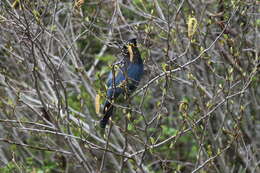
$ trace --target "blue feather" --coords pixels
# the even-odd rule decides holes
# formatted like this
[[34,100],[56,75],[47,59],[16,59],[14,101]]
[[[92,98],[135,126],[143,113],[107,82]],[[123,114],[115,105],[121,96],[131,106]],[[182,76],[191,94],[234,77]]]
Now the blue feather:
[[113,106],[110,102],[118,97],[119,95],[124,94],[131,94],[137,87],[144,73],[144,65],[137,47],[136,46],[136,41],[134,40],[130,40],[130,43],[135,46],[132,47],[134,60],[131,62],[129,59],[129,52],[127,52],[126,45],[123,55],[124,57],[125,55],[123,65],[119,68],[116,75],[111,71],[108,77],[107,84],[108,89],[107,92],[107,99],[109,99],[105,101],[104,108],[103,112],[105,116],[103,118],[100,122],[100,126],[103,128],[105,127],[110,117],[112,116],[113,112]]

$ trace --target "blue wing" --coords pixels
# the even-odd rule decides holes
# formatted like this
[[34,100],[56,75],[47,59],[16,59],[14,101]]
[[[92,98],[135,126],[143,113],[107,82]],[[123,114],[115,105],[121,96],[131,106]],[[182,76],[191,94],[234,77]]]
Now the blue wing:
[[[111,71],[108,77],[107,84],[108,89],[107,92],[107,97],[110,99],[118,97],[120,94],[125,92],[125,87],[122,86],[123,82],[126,82],[127,88],[128,89],[130,93],[134,91],[138,85],[144,72],[143,67],[143,65],[130,63],[127,68],[121,68],[116,76],[113,76],[113,74]],[[127,77],[127,81],[126,79]]]
[[110,99],[118,97],[122,92],[123,94],[123,88],[119,86],[121,83],[125,81],[125,77],[122,72],[120,72],[116,75],[118,76],[113,77],[113,74],[112,76],[111,74],[112,78],[108,80],[107,85],[108,89],[107,92],[107,97]]

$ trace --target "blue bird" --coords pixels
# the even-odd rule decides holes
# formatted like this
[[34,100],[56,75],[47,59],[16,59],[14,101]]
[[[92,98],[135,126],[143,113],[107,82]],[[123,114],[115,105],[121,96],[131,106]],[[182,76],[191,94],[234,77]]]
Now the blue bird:
[[100,126],[101,128],[105,128],[105,127],[113,113],[114,107],[111,103],[119,96],[122,94],[126,95],[130,95],[137,87],[143,75],[144,71],[144,67],[142,58],[138,49],[136,39],[131,39],[124,44],[122,48],[122,53],[123,59],[121,65],[117,71],[115,72],[110,72],[107,83],[107,99],[104,104],[104,107],[103,112],[104,116],[100,122]]

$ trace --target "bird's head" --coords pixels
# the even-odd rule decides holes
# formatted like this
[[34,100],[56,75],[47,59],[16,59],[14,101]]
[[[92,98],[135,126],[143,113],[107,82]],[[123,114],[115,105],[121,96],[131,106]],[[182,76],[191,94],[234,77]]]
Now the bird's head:
[[136,61],[135,60],[135,58],[139,58],[140,56],[137,46],[137,42],[135,38],[133,39],[131,39],[126,42],[123,46],[122,52],[123,56],[129,57],[130,62]]
[[137,42],[136,38],[135,38],[128,40],[126,43],[127,46],[130,46],[137,47]]

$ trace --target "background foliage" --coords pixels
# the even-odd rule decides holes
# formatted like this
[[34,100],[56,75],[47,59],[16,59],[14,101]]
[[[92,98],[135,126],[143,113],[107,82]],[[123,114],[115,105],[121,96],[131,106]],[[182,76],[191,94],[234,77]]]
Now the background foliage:
[[[212,0],[208,1],[176,0],[102,0],[98,1],[78,0],[74,2],[62,0],[44,0],[40,1],[18,0],[1,0],[0,5],[0,156],[0,172],[116,172],[130,172],[153,173],[168,172],[247,173],[260,172],[260,116],[259,33],[259,2],[254,0]],[[106,130],[100,129],[98,123],[101,118],[98,105],[102,105],[105,98],[105,80],[115,61],[120,60],[120,52],[114,43],[123,41],[133,37],[137,37],[145,66],[145,75],[137,91],[126,101],[121,100],[116,103],[117,110]]]

